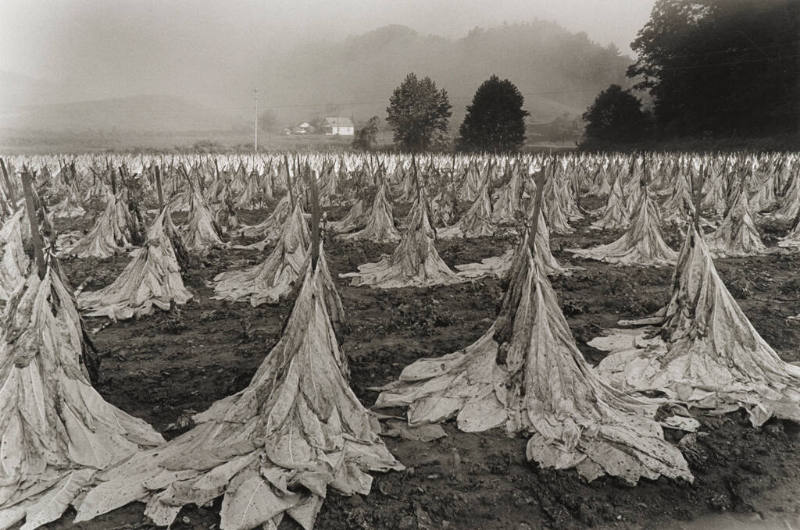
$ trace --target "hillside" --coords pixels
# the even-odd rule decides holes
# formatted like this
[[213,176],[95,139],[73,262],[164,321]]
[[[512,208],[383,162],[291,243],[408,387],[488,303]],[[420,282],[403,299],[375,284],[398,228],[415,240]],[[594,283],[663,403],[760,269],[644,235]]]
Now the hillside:
[[64,103],[50,103],[2,109],[0,118],[5,128],[50,131],[72,131],[79,132],[88,130],[146,132],[227,130],[236,122],[227,114],[173,96],[151,95]]
[[431,76],[439,86],[447,90],[453,105],[453,123],[459,123],[476,87],[493,73],[516,83],[526,97],[526,107],[535,121],[548,121],[564,113],[574,116],[582,113],[598,92],[612,83],[626,84],[625,71],[631,59],[620,55],[615,47],[603,47],[589,40],[585,33],[573,34],[551,22],[536,21],[528,24],[505,25],[489,29],[475,28],[462,38],[453,39],[421,34],[405,26],[387,26],[338,42],[312,43],[299,48],[279,62],[268,60],[263,70],[281,73],[263,79],[266,105],[274,105],[274,113],[285,119],[304,119],[309,113],[353,115],[358,121],[376,113],[383,118],[389,95],[409,71]]
[[9,72],[0,72],[0,136],[23,142],[18,132],[69,133],[92,132],[101,139],[106,132],[163,134],[174,132],[236,131],[247,134],[250,127],[253,86],[259,89],[260,107],[274,113],[277,128],[326,115],[352,116],[358,124],[375,114],[384,119],[389,96],[408,72],[431,76],[439,86],[448,91],[453,109],[452,128],[455,132],[477,87],[492,74],[512,80],[522,90],[531,123],[547,123],[559,117],[578,117],[601,89],[612,83],[626,84],[625,70],[630,61],[612,46],[599,46],[582,33],[573,34],[552,22],[505,25],[487,29],[475,28],[459,39],[421,34],[405,26],[391,25],[333,42],[311,38],[287,52],[265,54],[260,65],[225,76],[226,96],[203,90],[203,82],[187,85],[187,96],[149,95],[109,98],[91,83],[91,79],[61,83],[34,79]]

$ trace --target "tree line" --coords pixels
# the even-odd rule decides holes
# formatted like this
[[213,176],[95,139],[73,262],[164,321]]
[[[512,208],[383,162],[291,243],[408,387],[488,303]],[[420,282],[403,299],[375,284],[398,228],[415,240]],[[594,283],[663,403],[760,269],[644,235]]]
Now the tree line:
[[[631,45],[638,58],[628,68],[629,89],[613,83],[600,93],[582,116],[585,123],[583,148],[609,148],[678,139],[750,138],[800,133],[800,0],[657,0],[648,20]],[[524,97],[511,81],[493,75],[478,88],[459,128],[455,148],[462,151],[505,152],[518,150],[525,142],[525,120]],[[448,132],[451,109],[447,93],[428,77],[420,78],[411,72],[394,91],[389,102],[386,121],[392,129],[395,145],[406,152],[449,148]],[[379,120],[377,116],[359,131],[354,147],[368,149],[376,144]]]
[[633,84],[632,89],[624,90],[618,85],[612,85],[600,93],[583,117],[586,122],[584,146],[605,147],[622,144],[688,138],[748,138],[800,133],[800,3],[796,0],[657,0],[650,17],[631,45],[637,56],[637,61],[628,68],[627,75]]
[[[525,141],[525,118],[529,113],[523,109],[524,98],[520,91],[511,81],[493,75],[477,89],[459,130],[459,136],[456,141],[456,149],[463,151],[488,152],[510,152],[518,150]],[[395,145],[403,151],[414,152],[449,148],[448,130],[452,107],[446,90],[437,88],[435,82],[428,77],[420,78],[410,72],[390,97],[386,121],[392,129]],[[355,148],[369,150],[377,143],[379,117],[373,116],[365,126],[357,131],[353,144]]]

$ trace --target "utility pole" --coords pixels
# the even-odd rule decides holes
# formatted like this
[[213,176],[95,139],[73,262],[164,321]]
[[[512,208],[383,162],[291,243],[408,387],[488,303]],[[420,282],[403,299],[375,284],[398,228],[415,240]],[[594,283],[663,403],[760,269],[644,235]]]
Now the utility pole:
[[258,148],[258,93],[257,89],[254,89],[255,108],[254,127],[254,152],[258,153],[257,152]]

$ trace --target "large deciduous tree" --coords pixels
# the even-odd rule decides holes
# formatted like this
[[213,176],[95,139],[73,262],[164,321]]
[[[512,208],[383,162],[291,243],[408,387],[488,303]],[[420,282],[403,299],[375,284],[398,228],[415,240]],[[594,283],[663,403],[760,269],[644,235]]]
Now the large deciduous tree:
[[458,143],[459,149],[468,151],[505,152],[518,150],[525,140],[525,118],[529,113],[523,109],[524,98],[517,87],[507,79],[501,80],[495,75],[493,75],[477,89],[471,104],[467,108],[467,113],[459,129],[460,137]]
[[641,110],[641,102],[628,91],[624,90],[618,85],[613,84],[598,95],[594,102],[584,114],[583,118],[587,123],[585,131],[584,146],[601,146],[620,143],[627,143],[642,140],[647,132],[648,120],[647,114]]
[[394,131],[394,141],[402,149],[406,151],[422,151],[430,148],[443,140],[447,132],[451,109],[447,93],[444,89],[439,90],[434,82],[428,77],[420,79],[413,73],[409,73],[401,85],[394,90],[387,108],[387,121]]
[[704,135],[713,137],[752,136],[797,132],[800,127],[800,57],[798,51],[800,28],[800,2],[792,0],[657,0],[650,18],[630,47],[638,54],[638,61],[629,68],[628,75],[639,82],[637,88],[649,89],[654,102],[654,113],[660,134],[665,137]]

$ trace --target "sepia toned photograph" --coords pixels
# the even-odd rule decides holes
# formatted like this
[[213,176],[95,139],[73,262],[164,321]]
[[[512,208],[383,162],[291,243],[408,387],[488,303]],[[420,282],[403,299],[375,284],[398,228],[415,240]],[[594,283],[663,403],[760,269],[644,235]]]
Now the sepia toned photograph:
[[0,530],[575,530],[800,530],[800,0],[0,0]]

